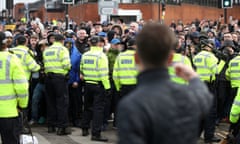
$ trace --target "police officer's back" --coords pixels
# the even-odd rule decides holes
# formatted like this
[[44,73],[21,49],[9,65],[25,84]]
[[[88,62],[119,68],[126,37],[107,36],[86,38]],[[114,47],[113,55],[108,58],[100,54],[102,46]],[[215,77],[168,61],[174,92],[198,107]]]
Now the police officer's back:
[[200,79],[205,82],[205,83],[208,87],[208,88],[214,96],[214,102],[209,106],[212,106],[209,113],[206,117],[203,123],[204,123],[203,130],[204,128],[204,138],[206,143],[214,142],[218,142],[221,140],[214,135],[216,122],[215,124],[215,122],[217,118],[217,112],[216,110],[217,104],[214,81],[216,80],[216,75],[218,72],[218,60],[216,56],[214,55],[213,51],[214,47],[214,43],[211,41],[206,40],[202,42],[202,51],[197,54],[194,58],[194,65],[196,66],[196,70],[199,75]]
[[93,140],[100,141],[107,141],[108,139],[102,136],[101,135],[101,127],[103,123],[104,102],[105,96],[105,92],[109,90],[110,88],[109,75],[108,61],[107,56],[103,53],[103,49],[102,48],[98,46],[101,39],[97,36],[93,36],[90,40],[91,46],[90,51],[87,52],[83,54],[80,67],[81,77],[85,82],[84,109],[82,128],[83,132],[82,135],[85,136],[89,135],[88,130],[90,127],[90,122],[92,118],[92,135],[91,139]]
[[22,64],[23,67],[25,72],[28,79],[29,80],[30,80],[31,72],[38,72],[36,71],[40,70],[40,66],[38,65],[34,59],[34,56],[32,51],[27,47],[26,46],[26,39],[23,35],[19,35],[19,37],[18,35],[16,39],[17,45],[17,47],[11,49],[11,51],[13,51],[16,56],[21,60]]
[[6,50],[5,40],[5,36],[4,33],[0,32],[0,92],[1,90],[0,97],[0,132],[2,139],[2,143],[5,144],[15,144],[19,143],[20,130],[17,128],[19,128],[21,124],[18,118],[18,109],[25,108],[27,107],[28,101],[28,81],[26,76],[22,67],[21,61],[14,55],[10,53]]
[[69,55],[69,52],[66,47],[63,46],[64,38],[63,36],[59,34],[55,34],[54,36],[55,38],[55,42],[48,48],[44,51],[43,56],[44,66],[46,75],[47,75],[45,84],[46,86],[47,98],[46,96],[48,114],[47,112],[48,122],[48,132],[50,133],[55,132],[55,128],[59,128],[57,130],[57,135],[64,135],[69,134],[71,133],[69,128],[68,127],[68,111],[69,99],[67,85],[67,79],[66,77],[71,66]]
[[136,45],[135,39],[132,39],[128,41],[128,46],[126,50],[126,51],[120,53],[117,58],[114,65],[113,76],[113,78],[117,91],[121,91],[120,92],[121,97],[126,95],[135,88],[137,80],[136,79],[137,73],[138,75],[138,70],[137,70],[134,58],[135,53]]
[[179,84],[186,84],[186,81],[183,79],[177,76],[176,76],[174,68],[174,64],[178,63],[182,63],[189,66],[190,67],[191,67],[191,63],[188,57],[185,56],[179,53],[174,53],[173,58],[172,64],[168,67],[170,68],[168,68],[171,79],[173,81]]

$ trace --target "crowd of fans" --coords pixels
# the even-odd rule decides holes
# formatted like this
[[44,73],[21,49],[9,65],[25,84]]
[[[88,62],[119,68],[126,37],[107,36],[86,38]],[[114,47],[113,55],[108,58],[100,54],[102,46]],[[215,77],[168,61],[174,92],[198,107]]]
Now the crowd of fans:
[[[51,46],[54,41],[54,34],[62,34],[65,38],[64,46],[68,48],[75,47],[82,55],[90,49],[89,39],[93,36],[99,36],[102,43],[103,51],[107,54],[109,62],[109,72],[110,80],[111,82],[114,62],[119,53],[126,50],[129,40],[134,39],[147,21],[142,20],[138,22],[131,22],[128,26],[121,18],[116,21],[93,22],[91,21],[78,23],[72,22],[67,29],[63,22],[59,21],[42,23],[40,19],[36,18],[26,24],[20,21],[16,22],[16,27],[14,30],[4,29],[4,25],[1,24],[0,31],[4,31],[7,39],[7,45],[9,52],[13,48],[17,46],[16,40],[22,34],[27,40],[27,47],[33,52],[32,56],[41,67],[40,71],[32,73],[31,78],[29,81],[30,85],[29,89],[30,93],[28,120],[31,125],[38,123],[43,124],[46,119],[46,105],[45,98],[47,94],[44,87],[44,77],[45,79],[43,60],[42,55],[44,50]],[[234,19],[227,24],[222,23],[220,20],[199,20],[197,19],[192,22],[186,24],[179,20],[175,22],[173,21],[169,26],[170,29],[175,32],[178,43],[175,49],[175,52],[189,57],[193,67],[194,67],[193,59],[201,50],[205,43],[212,43],[212,48],[214,53],[220,61],[222,60],[228,62],[240,53],[240,20]],[[77,99],[71,99],[71,94],[70,95],[69,117],[73,126],[81,127],[81,121],[84,108],[84,101],[83,97],[84,93],[84,82],[79,79],[78,81],[71,80],[71,73],[70,73],[68,85],[79,90],[79,94]],[[217,116],[216,123],[223,121],[228,121],[231,105],[233,102],[234,96],[232,97],[227,95],[223,96],[216,91],[217,103]],[[104,121],[102,129],[106,131],[108,124],[108,120],[113,118],[111,113],[115,113],[115,109],[119,99],[116,97],[117,93],[113,83],[112,85],[112,95],[106,100]],[[222,89],[217,91],[228,91],[227,86]],[[76,67],[80,67],[80,63],[76,63]],[[68,92],[72,93],[70,87]],[[115,121],[113,127],[116,127]],[[77,75],[80,76],[80,71]]]

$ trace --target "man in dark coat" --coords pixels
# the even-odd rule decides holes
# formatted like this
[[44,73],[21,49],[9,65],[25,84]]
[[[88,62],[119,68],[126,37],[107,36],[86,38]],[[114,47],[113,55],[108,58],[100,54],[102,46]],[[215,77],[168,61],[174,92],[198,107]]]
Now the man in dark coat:
[[171,63],[173,55],[173,50],[176,45],[176,38],[174,34],[167,26],[155,23],[150,23],[143,27],[142,31],[137,35],[137,48],[135,58],[136,63],[140,71],[138,78],[138,86],[132,93],[124,98],[120,103],[118,109],[118,116],[119,140],[119,144],[196,144],[199,136],[200,126],[200,122],[208,112],[212,102],[212,96],[203,82],[201,82],[196,73],[189,67],[179,63],[174,64],[176,75],[188,81],[189,85],[180,85],[171,81],[168,73],[167,66]]

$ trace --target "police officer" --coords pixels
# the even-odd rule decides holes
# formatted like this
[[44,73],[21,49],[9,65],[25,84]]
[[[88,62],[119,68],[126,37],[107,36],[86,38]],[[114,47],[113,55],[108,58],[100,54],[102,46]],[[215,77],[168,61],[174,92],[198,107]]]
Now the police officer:
[[138,75],[138,70],[137,70],[134,58],[136,47],[136,43],[135,39],[131,38],[133,39],[128,40],[127,44],[127,48],[126,51],[120,53],[116,59],[114,66],[113,75],[113,79],[116,89],[118,93],[114,95],[114,116],[113,127],[117,126],[116,125],[116,119],[117,115],[116,110],[117,105],[120,99],[128,94],[133,90],[135,89],[137,80],[136,79],[137,73]]
[[240,135],[239,131],[240,123],[239,119],[240,113],[240,91],[239,89],[235,98],[231,108],[230,117],[229,119],[231,123],[230,130],[233,135],[236,139],[236,144],[239,144],[240,142]]
[[192,67],[189,58],[181,54],[183,52],[179,51],[176,51],[175,49],[175,52],[173,56],[173,59],[171,64],[168,68],[169,74],[171,78],[172,81],[177,83],[180,84],[186,84],[186,81],[181,78],[177,76],[176,76],[174,68],[174,64],[178,63],[182,63],[190,67]]
[[0,32],[0,74],[1,72],[0,79],[0,101],[1,105],[0,112],[0,131],[2,142],[4,144],[18,144],[19,142],[20,130],[17,128],[19,128],[21,123],[18,119],[18,109],[26,108],[28,103],[28,83],[27,78],[22,67],[21,63],[17,57],[6,50],[7,48],[5,42],[6,42],[5,38],[5,34],[2,32]]
[[222,51],[222,59],[218,65],[217,85],[217,93],[218,101],[217,99],[218,105],[218,117],[220,121],[221,119],[228,122],[228,118],[233,100],[236,94],[236,91],[232,93],[230,81],[227,79],[226,74],[225,75],[227,68],[228,70],[230,60],[234,58],[237,55],[235,47],[232,41],[228,40],[225,40],[220,50]]
[[80,76],[85,82],[84,109],[82,125],[82,135],[85,136],[89,135],[88,128],[89,130],[91,118],[92,120],[92,135],[91,139],[95,141],[108,141],[108,139],[102,136],[101,133],[101,127],[103,123],[104,102],[105,96],[105,92],[109,92],[110,86],[109,77],[108,72],[109,74],[108,61],[106,56],[103,52],[103,48],[99,47],[100,37],[96,36],[93,36],[90,40],[91,47],[89,51],[83,54],[81,62],[80,69],[81,74]]
[[[240,56],[239,54],[231,60],[228,65],[228,67],[225,74],[226,74],[226,79],[230,81],[231,87],[231,94],[230,96],[232,101],[229,102],[231,103],[233,102],[230,114],[230,122],[234,124],[229,128],[233,130],[233,135],[236,136],[239,132],[239,125],[238,127],[235,123],[239,123],[240,124],[238,120],[239,119],[238,115],[239,109],[239,102],[238,104],[239,99],[239,95],[240,79]],[[234,103],[233,100],[233,98],[234,99]],[[235,100],[234,98],[235,97]]]
[[132,39],[128,41],[127,44],[128,45],[127,50],[119,54],[116,60],[114,65],[113,76],[114,83],[117,90],[118,91],[120,91],[120,96],[122,97],[126,95],[135,88],[136,84],[136,77],[138,73],[135,62],[134,57],[136,46],[135,39]]
[[[11,49],[10,51],[12,51],[20,60],[22,64],[22,66],[25,72],[26,76],[30,83],[30,88],[31,86],[31,76],[32,72],[38,72],[40,69],[40,65],[38,65],[34,59],[34,55],[32,51],[26,46],[27,44],[27,39],[22,35],[18,35],[16,39],[16,41],[17,47]],[[23,122],[24,126],[25,125],[23,129],[23,133],[29,133],[29,129],[27,128],[26,127],[28,120],[29,115],[30,117],[29,109],[25,109],[23,112],[24,117]],[[29,98],[29,106],[31,106],[31,103],[30,103],[32,95],[31,94],[31,89],[29,89],[30,93]]]
[[32,51],[27,47],[26,46],[26,42],[27,42],[26,38],[22,35],[18,35],[20,36],[17,36],[16,41],[17,43],[17,47],[11,49],[11,51],[13,51],[14,55],[15,53],[18,58],[19,58],[22,63],[24,70],[28,80],[30,80],[31,73],[34,72],[38,72],[36,71],[40,70],[40,65],[38,65],[34,59],[34,55]]
[[48,48],[44,51],[43,55],[43,59],[45,71],[46,75],[47,73],[46,82],[46,91],[48,96],[46,97],[48,114],[47,112],[48,122],[48,132],[50,133],[55,132],[55,127],[57,127],[57,135],[66,135],[71,133],[70,129],[68,127],[68,109],[69,101],[67,80],[66,76],[68,73],[71,67],[70,59],[69,56],[69,52],[67,48],[63,46],[64,42],[64,38],[63,36],[59,34],[55,34],[55,42]]
[[[196,71],[198,74],[201,80],[205,82],[205,83],[208,87],[210,91],[214,94],[214,86],[215,76],[217,73],[217,66],[218,60],[212,52],[213,48],[214,50],[214,45],[211,41],[205,40],[203,44],[202,42],[201,48],[202,46],[202,51],[197,54],[194,58],[193,60],[194,64],[196,67]],[[214,102],[209,114],[206,117],[203,124],[204,132],[204,136],[206,144],[207,143],[215,142],[219,142],[221,140],[220,139],[214,136],[215,128],[215,123],[217,114],[216,111],[216,97],[214,97]]]
[[232,89],[235,89],[234,92],[235,90],[235,95],[237,91],[236,88],[238,88],[240,85],[239,86],[240,82],[240,70],[239,72],[240,64],[240,55],[238,55],[232,59],[229,63],[228,70],[227,68],[225,75],[226,73],[226,77],[229,81],[230,80],[231,85]]

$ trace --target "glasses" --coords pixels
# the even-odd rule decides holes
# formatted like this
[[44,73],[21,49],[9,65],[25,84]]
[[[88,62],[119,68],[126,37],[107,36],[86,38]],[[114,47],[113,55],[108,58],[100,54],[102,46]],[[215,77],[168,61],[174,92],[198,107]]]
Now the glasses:
[[12,39],[12,37],[5,37],[8,39]]

